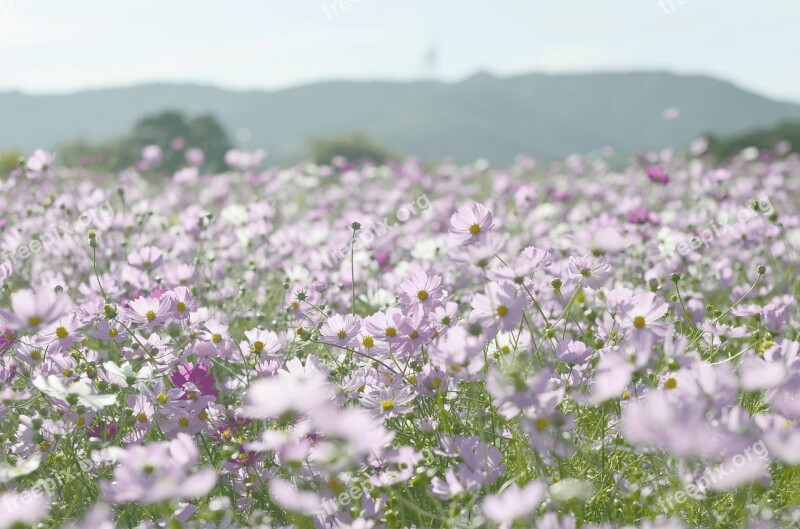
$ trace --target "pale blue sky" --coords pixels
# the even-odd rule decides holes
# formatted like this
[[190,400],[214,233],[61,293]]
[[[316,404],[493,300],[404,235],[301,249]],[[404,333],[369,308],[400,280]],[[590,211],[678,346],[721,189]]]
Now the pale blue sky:
[[435,42],[439,50],[438,78],[453,81],[484,69],[501,75],[534,71],[544,72],[655,69],[714,75],[776,98],[800,101],[800,70],[797,55],[800,45],[800,0],[373,0],[351,0],[350,9],[334,8],[348,0],[0,0],[0,90],[17,89],[30,92],[53,92],[155,81],[190,81],[236,88],[277,88],[331,78],[364,79],[414,79],[424,74],[423,57]]

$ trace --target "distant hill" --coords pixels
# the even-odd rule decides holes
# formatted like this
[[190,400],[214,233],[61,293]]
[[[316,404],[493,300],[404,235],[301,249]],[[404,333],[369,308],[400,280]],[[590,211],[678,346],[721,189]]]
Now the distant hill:
[[[428,82],[327,82],[274,91],[232,91],[197,85],[157,84],[87,91],[63,95],[27,95],[19,93],[0,93],[0,148],[51,148],[78,139],[99,143],[125,134],[141,116],[169,109],[216,115],[235,140],[237,131],[249,128],[250,137],[239,146],[267,148],[274,162],[290,162],[306,156],[311,139],[339,133],[363,132],[394,151],[434,159],[450,156],[463,163],[483,156],[499,164],[522,152],[545,158],[588,152],[611,145],[620,155],[673,146],[681,149],[702,132],[726,137],[800,118],[800,105],[772,100],[712,78],[655,72],[546,75],[532,74],[501,78],[482,73],[456,83]],[[681,115],[672,121],[662,118],[663,110],[677,107]]]

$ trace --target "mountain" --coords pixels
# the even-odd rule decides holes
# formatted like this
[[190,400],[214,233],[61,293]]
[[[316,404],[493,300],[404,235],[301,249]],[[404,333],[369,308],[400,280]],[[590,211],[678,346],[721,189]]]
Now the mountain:
[[[361,82],[331,81],[275,91],[234,91],[205,86],[178,84],[157,84],[95,90],[59,95],[30,95],[14,92],[0,93],[0,149],[16,147],[29,151],[37,147],[55,149],[62,143],[80,139],[92,142],[106,141],[125,134],[141,116],[169,109],[182,110],[191,114],[214,113],[236,139],[238,130],[249,129],[249,139],[239,144],[245,148],[266,147],[273,162],[289,162],[305,157],[311,138],[360,131],[398,152],[435,160],[448,156],[465,163],[484,156],[497,164],[508,161],[521,152],[548,159],[612,146],[620,155],[668,147],[682,148],[700,134],[733,135],[787,121],[800,120],[800,105],[772,100],[714,78],[657,72],[631,73],[539,74],[499,77],[483,73],[455,83],[428,81],[402,82]],[[681,115],[672,121],[662,118],[663,110],[677,107]]]

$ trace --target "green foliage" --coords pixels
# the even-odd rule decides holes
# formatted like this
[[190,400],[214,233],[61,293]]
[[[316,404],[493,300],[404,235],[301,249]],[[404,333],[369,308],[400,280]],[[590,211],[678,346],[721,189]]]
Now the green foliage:
[[391,151],[379,145],[363,134],[359,133],[318,138],[312,141],[311,154],[313,160],[319,164],[328,164],[335,156],[342,156],[352,162],[361,162],[367,160],[381,162],[392,157]]
[[776,127],[756,130],[737,136],[726,138],[717,138],[709,135],[709,144],[708,153],[719,159],[724,159],[739,154],[743,150],[749,147],[755,147],[761,150],[771,150],[782,141],[789,141],[795,151],[800,144],[800,123],[785,123]]

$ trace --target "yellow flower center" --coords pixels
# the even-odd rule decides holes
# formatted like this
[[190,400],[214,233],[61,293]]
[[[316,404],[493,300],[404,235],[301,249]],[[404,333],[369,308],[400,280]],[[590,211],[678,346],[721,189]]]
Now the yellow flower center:
[[397,335],[397,330],[393,327],[388,327],[386,330],[386,336],[389,337],[396,337]]
[[439,377],[435,377],[432,382],[431,385],[433,389],[438,388],[441,386],[442,382],[440,378]]
[[413,330],[410,334],[409,332],[409,338],[411,338],[413,340],[418,338],[419,337],[419,333],[417,330]]
[[338,330],[337,337],[340,339],[345,339],[347,335],[346,331],[342,330],[340,330],[339,332]]
[[168,398],[166,394],[164,393],[159,393],[157,397],[156,398],[161,404],[165,404],[168,400]]
[[73,371],[67,368],[64,368],[61,372],[64,377],[68,378],[72,376],[73,375]]
[[388,399],[390,400],[383,400],[381,403],[381,408],[385,411],[389,411],[395,408],[395,404],[394,400]]
[[29,325],[34,326],[40,325],[42,323],[42,319],[40,317],[36,316],[31,316],[28,321]]
[[152,265],[153,264],[149,261],[145,261],[142,263],[142,267],[146,269],[149,269]]
[[645,327],[646,323],[645,318],[642,316],[636,316],[633,321],[634,327],[638,329],[641,329]]
[[147,422],[148,417],[147,416],[144,412],[140,412],[137,416],[137,418],[138,422],[143,423]]
[[667,389],[675,389],[677,386],[677,382],[675,378],[674,377],[670,377],[665,383],[666,390]]
[[118,330],[114,328],[110,328],[108,332],[109,336],[110,337],[114,338],[114,337],[118,336],[119,332]]
[[365,336],[362,341],[362,344],[367,348],[372,348],[374,345],[374,341],[372,337],[370,336]]
[[190,423],[189,419],[185,417],[181,417],[178,421],[178,424],[183,428],[184,428],[188,427]]
[[265,345],[262,341],[257,341],[253,343],[253,347],[254,351],[260,351],[264,349]]
[[48,441],[43,441],[39,444],[39,448],[41,452],[45,452],[50,449],[51,445],[52,444]]
[[176,308],[178,312],[185,312],[187,307],[186,308],[186,304],[183,302],[179,302],[176,304]]
[[504,305],[499,305],[501,306],[498,306],[496,311],[499,317],[504,317],[506,316],[508,312],[508,308]]
[[506,345],[505,345],[500,348],[500,352],[505,355],[506,353],[507,355],[510,351],[510,347]]
[[475,223],[476,224],[472,224],[469,228],[469,233],[474,236],[480,234],[481,230],[481,228],[479,224]]
[[536,425],[537,429],[542,430],[544,430],[548,425],[549,424],[547,419],[545,418],[540,418],[536,420]]
[[55,332],[56,336],[60,339],[62,339],[66,338],[69,334],[68,330],[64,327],[62,326],[57,328]]
[[212,342],[216,344],[221,342],[222,340],[222,336],[219,334],[216,333],[212,335]]
[[417,294],[417,296],[420,301],[424,301],[428,299],[429,295],[427,291],[423,290],[420,290]]
[[33,360],[40,360],[41,356],[40,352],[36,350],[35,350],[31,352],[31,355],[30,355]]
[[155,312],[151,310],[152,311],[148,311],[145,315],[148,321],[152,321],[156,318],[156,314]]
[[86,421],[86,420],[83,416],[79,416],[76,420],[76,425],[80,427],[85,425]]
[[206,410],[202,410],[198,415],[198,419],[199,419],[202,421],[204,421],[208,419],[208,414]]

